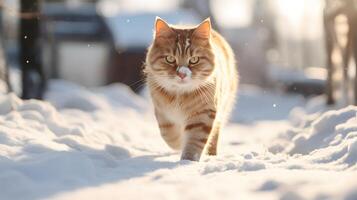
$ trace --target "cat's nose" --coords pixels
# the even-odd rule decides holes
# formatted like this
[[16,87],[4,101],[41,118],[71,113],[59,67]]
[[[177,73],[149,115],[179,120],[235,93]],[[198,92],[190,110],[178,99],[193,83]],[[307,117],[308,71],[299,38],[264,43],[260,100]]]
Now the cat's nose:
[[182,79],[183,79],[188,76],[189,77],[191,77],[191,73],[192,73],[190,69],[188,67],[184,66],[181,66],[176,69],[177,75],[178,76]]
[[186,73],[178,72],[177,71],[177,75],[182,79],[183,79],[188,75]]

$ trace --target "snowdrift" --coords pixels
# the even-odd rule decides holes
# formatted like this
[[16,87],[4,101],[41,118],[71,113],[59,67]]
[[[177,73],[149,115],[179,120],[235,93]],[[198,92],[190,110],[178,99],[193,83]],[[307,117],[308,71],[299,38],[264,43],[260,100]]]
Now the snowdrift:
[[[151,119],[145,115],[147,102],[135,95],[126,87],[122,85],[114,85],[104,88],[100,88],[95,92],[91,92],[79,86],[66,82],[58,81],[52,83],[48,97],[48,102],[33,100],[23,101],[13,94],[0,96],[0,186],[1,190],[0,199],[36,199],[61,190],[73,189],[77,186],[87,186],[107,181],[113,178],[111,173],[122,159],[128,159],[143,151],[155,152],[155,148],[166,150],[164,144],[160,144],[163,148],[153,147],[151,141],[157,130]],[[129,174],[121,172],[116,175],[129,176]]]
[[[91,91],[77,85],[62,81],[53,81],[45,101],[30,100],[24,101],[12,94],[0,96],[0,199],[173,199],[333,199],[357,199],[356,163],[357,159],[357,107],[348,107],[338,110],[327,111],[320,115],[301,115],[292,128],[286,121],[257,121],[252,124],[230,124],[222,135],[220,156],[214,157],[204,157],[201,162],[178,161],[179,155],[168,148],[160,138],[150,103],[144,98],[137,96],[125,86],[118,84],[96,89]],[[249,94],[245,99],[257,98],[263,99],[257,91],[246,92],[240,95]],[[242,121],[242,115],[232,117]],[[261,117],[263,112],[260,107],[257,111]],[[268,105],[275,102],[271,99],[267,99]],[[300,101],[289,96],[287,100]],[[266,99],[269,95],[276,99],[274,95],[263,94]],[[233,115],[238,115],[240,108],[238,103],[237,112]]]
[[315,115],[302,117],[306,120],[300,120],[300,124],[296,127],[280,135],[275,144],[269,147],[270,151],[275,153],[280,152],[287,153],[295,157],[315,163],[329,163],[333,166],[343,169],[351,168],[356,169],[357,157],[357,107],[353,106],[351,106],[338,110],[330,110],[317,117]]

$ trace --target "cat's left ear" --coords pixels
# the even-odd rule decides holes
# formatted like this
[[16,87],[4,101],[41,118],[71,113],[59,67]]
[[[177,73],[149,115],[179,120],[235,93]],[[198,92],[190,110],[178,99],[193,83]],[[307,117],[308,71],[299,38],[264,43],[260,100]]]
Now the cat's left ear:
[[211,25],[210,18],[208,18],[203,21],[203,22],[198,25],[194,31],[193,35],[199,38],[205,39],[209,39],[211,35]]

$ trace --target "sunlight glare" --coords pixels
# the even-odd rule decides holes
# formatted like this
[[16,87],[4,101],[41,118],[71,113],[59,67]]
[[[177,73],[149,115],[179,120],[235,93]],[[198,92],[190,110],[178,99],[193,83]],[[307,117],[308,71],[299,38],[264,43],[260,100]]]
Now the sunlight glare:
[[239,0],[241,1],[233,0],[214,0],[210,3],[212,4],[211,6],[213,10],[213,12],[219,24],[223,26],[224,27],[244,27],[249,26],[252,20],[252,15],[254,2],[250,0]]
[[287,17],[287,20],[289,20],[291,24],[298,23],[304,14],[305,4],[305,0],[277,0],[277,7],[281,15]]

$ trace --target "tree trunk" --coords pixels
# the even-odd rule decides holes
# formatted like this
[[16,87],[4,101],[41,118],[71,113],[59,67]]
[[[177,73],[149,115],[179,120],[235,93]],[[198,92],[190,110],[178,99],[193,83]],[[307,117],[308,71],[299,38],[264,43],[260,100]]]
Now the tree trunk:
[[45,88],[45,77],[43,72],[41,60],[40,35],[40,6],[41,0],[21,0],[21,12],[19,41],[20,45],[20,57],[19,59],[22,71],[22,99],[28,99],[33,98],[40,99],[43,97],[43,93]]
[[335,102],[334,96],[333,79],[334,68],[332,60],[333,42],[333,38],[332,33],[333,35],[333,30],[331,30],[333,27],[334,20],[329,17],[326,8],[325,9],[323,18],[324,26],[325,39],[326,51],[326,55],[327,75],[326,88],[327,104],[330,105],[334,104]]

